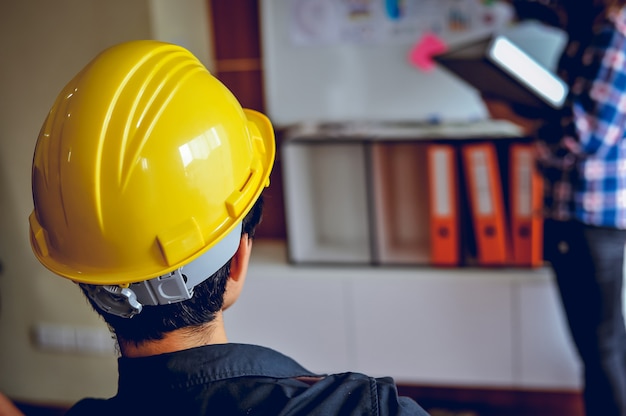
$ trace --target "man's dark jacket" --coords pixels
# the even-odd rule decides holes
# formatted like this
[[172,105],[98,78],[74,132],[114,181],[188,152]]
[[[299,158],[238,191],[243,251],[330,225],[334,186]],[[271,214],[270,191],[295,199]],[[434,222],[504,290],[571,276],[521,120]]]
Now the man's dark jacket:
[[82,399],[69,410],[67,416],[86,415],[251,415],[410,415],[429,416],[415,401],[405,397],[398,397],[396,386],[391,378],[374,378],[356,373],[348,373],[319,376],[308,371],[291,359],[273,350],[253,345],[233,344],[222,344],[195,348],[178,352],[140,358],[119,358],[118,394],[110,399]]

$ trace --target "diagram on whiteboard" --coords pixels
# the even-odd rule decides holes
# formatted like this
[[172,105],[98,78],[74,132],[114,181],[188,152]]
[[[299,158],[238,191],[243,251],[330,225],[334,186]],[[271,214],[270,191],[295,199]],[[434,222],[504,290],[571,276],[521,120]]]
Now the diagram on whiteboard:
[[498,2],[491,0],[290,0],[290,39],[293,44],[304,46],[350,44],[398,44],[412,42],[426,32],[432,32],[444,38],[470,34],[476,31],[484,31],[502,24],[503,18],[497,6]]

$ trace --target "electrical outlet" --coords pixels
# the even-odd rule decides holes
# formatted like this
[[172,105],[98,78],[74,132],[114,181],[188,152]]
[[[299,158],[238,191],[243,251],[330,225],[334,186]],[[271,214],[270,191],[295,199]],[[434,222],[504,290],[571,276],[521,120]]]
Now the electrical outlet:
[[116,343],[111,333],[105,329],[83,326],[73,326],[64,324],[42,323],[38,323],[33,328],[33,340],[36,346],[44,350],[72,354],[103,355],[110,355],[116,353]]

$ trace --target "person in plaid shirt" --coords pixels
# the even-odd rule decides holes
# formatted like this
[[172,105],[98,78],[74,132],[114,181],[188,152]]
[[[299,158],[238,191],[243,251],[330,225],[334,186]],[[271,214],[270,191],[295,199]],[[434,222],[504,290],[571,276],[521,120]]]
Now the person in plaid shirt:
[[626,332],[623,314],[622,290],[626,236],[626,50],[626,0],[597,1],[592,0],[536,1],[513,1],[520,20],[528,11],[548,10],[546,22],[557,23],[568,33],[568,42],[559,61],[558,73],[571,89],[562,109],[535,115],[514,105],[493,102],[490,97],[483,97],[493,118],[506,118],[521,125],[527,134],[535,138],[538,165],[544,177],[545,191],[544,256],[552,265],[571,334],[583,364],[585,409],[588,416],[626,416]]

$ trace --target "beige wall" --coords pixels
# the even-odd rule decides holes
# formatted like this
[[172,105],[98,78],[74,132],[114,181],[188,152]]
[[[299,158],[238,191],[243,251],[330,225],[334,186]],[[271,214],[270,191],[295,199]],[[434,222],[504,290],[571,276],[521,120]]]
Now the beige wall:
[[85,396],[104,396],[113,394],[116,389],[116,354],[90,354],[78,355],[44,350],[35,346],[32,340],[32,329],[41,323],[73,327],[104,330],[105,326],[90,309],[74,285],[49,273],[37,262],[31,252],[28,240],[28,216],[32,208],[30,189],[30,168],[33,149],[39,129],[52,102],[63,85],[90,59],[102,49],[120,41],[141,38],[153,38],[178,43],[189,48],[211,69],[206,5],[205,0],[166,1],[162,0],[1,0],[0,5],[0,261],[3,267],[0,273],[0,390],[17,399],[53,403],[69,403]]

